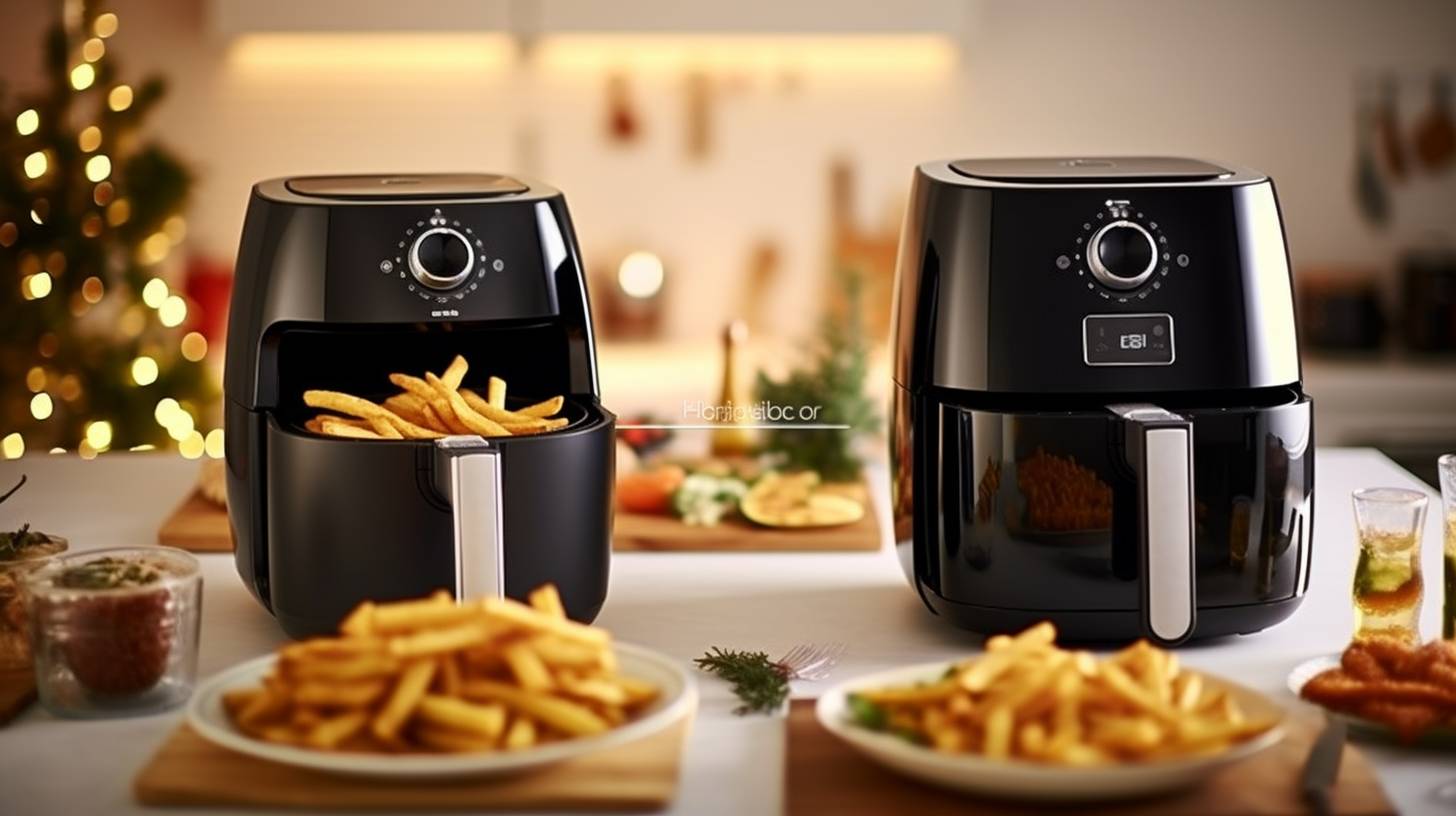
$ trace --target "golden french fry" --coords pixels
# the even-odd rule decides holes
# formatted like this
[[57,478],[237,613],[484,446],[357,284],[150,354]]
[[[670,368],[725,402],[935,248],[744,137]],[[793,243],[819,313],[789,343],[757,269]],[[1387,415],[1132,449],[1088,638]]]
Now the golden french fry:
[[373,616],[376,605],[371,601],[365,601],[353,610],[340,624],[340,632],[345,635],[356,637],[366,636],[373,633]]
[[426,723],[475,735],[492,741],[500,737],[505,728],[507,713],[504,706],[497,704],[479,704],[441,695],[425,695],[418,704],[418,716]]
[[[457,390],[451,388],[432,373],[426,372],[426,381],[446,402],[448,409],[469,432],[485,436],[506,436],[510,433],[497,422],[481,415],[469,406]],[[439,404],[435,409],[439,412]]]
[[446,628],[428,629],[392,638],[389,645],[390,653],[400,657],[416,657],[436,655],[451,652],[482,643],[490,639],[493,631],[489,625],[478,621],[469,621],[464,623]]
[[389,687],[384,680],[371,679],[359,681],[337,682],[313,680],[300,682],[292,690],[292,701],[297,705],[328,707],[360,707],[367,706],[383,696]]
[[304,736],[304,741],[312,747],[325,749],[333,748],[345,739],[360,731],[368,723],[369,715],[367,711],[349,711],[324,720],[311,727]]
[[982,751],[983,755],[991,759],[1007,759],[1010,755],[1012,731],[1014,726],[1013,710],[1008,706],[998,706],[990,710],[986,717],[984,745]]
[[506,385],[505,381],[492,375],[488,380],[486,401],[491,405],[504,411],[506,399]]
[[439,693],[445,696],[454,697],[459,696],[462,680],[460,665],[455,653],[447,653],[438,658],[438,671],[436,675]]
[[566,614],[560,596],[554,585],[546,584],[529,593],[528,602],[531,607],[542,613],[555,618],[566,619]]
[[1174,704],[1179,710],[1187,712],[1194,710],[1201,696],[1203,687],[1202,676],[1192,672],[1183,672],[1173,681],[1173,694]]
[[[467,405],[483,417],[490,419],[508,428],[519,428],[523,430],[536,429],[552,429],[566,425],[567,420],[564,418],[553,420],[525,413],[526,408],[521,411],[511,411],[492,405],[489,401],[470,389],[462,388],[458,392]],[[551,401],[531,407],[548,405]],[[552,398],[558,401],[562,398]]]
[[457,625],[479,617],[478,610],[469,605],[457,604],[449,593],[442,590],[425,599],[382,604],[376,607],[373,617],[373,626],[376,633],[397,634],[419,629],[426,629]]
[[315,434],[323,434],[321,419],[319,416],[314,416],[304,421],[304,428],[308,431]]
[[541,691],[549,689],[555,685],[550,672],[545,664],[527,641],[518,640],[503,647],[502,654],[506,663],[519,686],[527,691]]
[[462,692],[468,698],[502,703],[519,713],[523,713],[542,723],[565,733],[576,736],[590,735],[607,730],[608,723],[587,707],[546,694],[526,691],[510,684],[488,680],[472,680],[465,683]]
[[517,410],[515,413],[533,417],[543,418],[551,417],[560,412],[564,404],[564,397],[556,396],[551,398]]
[[577,679],[560,683],[561,687],[569,696],[611,707],[624,707],[628,701],[627,693],[620,685],[608,680],[597,678]]
[[255,729],[271,722],[275,722],[288,713],[289,701],[288,695],[265,688],[262,692],[241,709],[234,719],[243,729]]
[[436,670],[436,662],[431,660],[420,660],[408,666],[401,675],[392,692],[382,708],[370,724],[370,730],[379,740],[388,741],[394,739],[403,725],[423,699]]
[[506,732],[501,745],[508,750],[518,750],[530,747],[537,741],[537,734],[534,722],[526,717],[517,715],[512,721]]
[[406,438],[436,438],[439,434],[420,427],[398,416],[367,400],[344,393],[324,390],[309,390],[304,392],[304,400],[307,405],[366,419],[377,417],[390,422]]
[[260,688],[243,689],[229,690],[222,695],[221,701],[224,709],[230,717],[236,719],[241,712],[266,693]]
[[449,428],[431,404],[425,403],[422,409],[426,426],[443,434],[447,434],[450,432]]
[[280,666],[292,680],[301,682],[308,680],[337,681],[341,682],[389,677],[399,672],[399,661],[392,656],[380,654],[363,654],[341,659],[328,659],[308,658],[300,660],[280,660]]
[[428,724],[424,724],[415,729],[415,734],[419,741],[428,748],[449,753],[471,753],[495,750],[495,740],[451,729]]
[[391,439],[399,439],[403,438],[401,432],[395,428],[391,421],[380,417],[375,417],[367,419],[371,428],[380,438]]
[[601,646],[566,640],[552,635],[536,635],[529,640],[532,648],[541,659],[551,667],[567,667],[580,668],[600,665],[605,651]]
[[605,630],[592,627],[567,619],[551,617],[509,598],[487,598],[480,602],[481,611],[486,618],[537,632],[549,633],[572,641],[602,646],[610,645],[610,636]]
[[360,428],[352,424],[336,421],[326,417],[321,419],[320,424],[321,433],[325,435],[344,438],[371,439],[381,439],[380,435],[372,430]]
[[445,382],[452,390],[459,388],[468,369],[468,364],[464,357],[457,354],[441,376],[441,380]]

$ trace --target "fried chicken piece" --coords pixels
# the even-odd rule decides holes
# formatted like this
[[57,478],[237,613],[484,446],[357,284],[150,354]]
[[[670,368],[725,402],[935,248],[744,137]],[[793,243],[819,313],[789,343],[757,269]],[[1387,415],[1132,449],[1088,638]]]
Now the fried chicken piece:
[[1346,648],[1341,658],[1341,669],[1352,678],[1363,681],[1370,681],[1384,679],[1388,676],[1388,672],[1368,647],[1361,643],[1355,643]]
[[1410,743],[1415,741],[1427,730],[1440,722],[1449,718],[1449,711],[1441,707],[1414,703],[1400,703],[1377,699],[1372,699],[1358,705],[1350,712],[1359,716],[1385,724],[1393,730],[1403,742]]
[[1388,675],[1400,675],[1402,668],[1411,656],[1413,648],[1401,641],[1384,637],[1376,637],[1352,644],[1346,650],[1346,654],[1355,648],[1363,651],[1375,660]]
[[[1443,668],[1456,668],[1456,655],[1450,644],[1440,641],[1432,641],[1412,651],[1398,664],[1394,673],[1402,679],[1412,679],[1436,682],[1437,672]],[[1454,683],[1451,688],[1456,688]]]

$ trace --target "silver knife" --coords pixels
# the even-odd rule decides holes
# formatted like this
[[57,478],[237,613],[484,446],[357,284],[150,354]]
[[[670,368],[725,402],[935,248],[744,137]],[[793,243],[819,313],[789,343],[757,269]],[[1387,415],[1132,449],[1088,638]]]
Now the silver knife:
[[1333,812],[1331,798],[1333,788],[1338,777],[1346,736],[1347,725],[1344,719],[1327,714],[1325,726],[1315,741],[1305,762],[1301,776],[1301,791],[1303,799],[1317,816],[1330,816]]

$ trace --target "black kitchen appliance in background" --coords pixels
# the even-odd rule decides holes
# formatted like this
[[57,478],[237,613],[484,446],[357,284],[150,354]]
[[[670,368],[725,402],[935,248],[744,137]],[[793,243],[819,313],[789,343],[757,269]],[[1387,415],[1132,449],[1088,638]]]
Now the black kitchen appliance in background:
[[956,624],[980,632],[1006,632],[1049,618],[1069,640],[1122,640],[1145,636],[1161,644],[1263,629],[1293,614],[1308,586],[1312,538],[1313,440],[1311,402],[1302,389],[1288,259],[1274,187],[1263,174],[1193,160],[1173,158],[1039,159],[936,161],[917,168],[898,261],[891,451],[893,507],[897,544],[907,573],[930,610]]
[[[588,295],[572,225],[560,191],[500,175],[447,175],[304,177],[264,181],[253,188],[243,233],[230,316],[225,377],[227,486],[238,573],[293,637],[329,632],[359,601],[416,597],[444,587],[460,598],[504,595],[519,598],[546,581],[557,585],[569,616],[590,622],[603,604],[608,582],[615,417],[600,405]],[[483,387],[489,374],[506,379],[513,405],[564,394],[567,427],[539,436],[492,438],[456,436],[438,440],[359,440],[317,436],[305,430],[305,389],[331,389],[378,400],[391,391],[389,372],[441,372],[458,353],[471,363],[465,384]]]

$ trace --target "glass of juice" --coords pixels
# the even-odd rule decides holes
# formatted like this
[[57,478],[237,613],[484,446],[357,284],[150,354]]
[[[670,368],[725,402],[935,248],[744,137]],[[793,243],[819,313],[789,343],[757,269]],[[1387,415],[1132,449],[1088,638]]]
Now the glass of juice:
[[1366,488],[1353,492],[1353,499],[1359,546],[1358,558],[1353,585],[1353,597],[1356,614],[1355,641],[1378,637],[1392,638],[1413,645],[1420,643],[1418,623],[1423,594],[1420,549],[1428,499],[1424,492],[1395,488]]
[[1444,553],[1443,566],[1444,588],[1444,602],[1442,618],[1442,638],[1448,640],[1456,639],[1456,453],[1442,455],[1438,460],[1443,507]]

